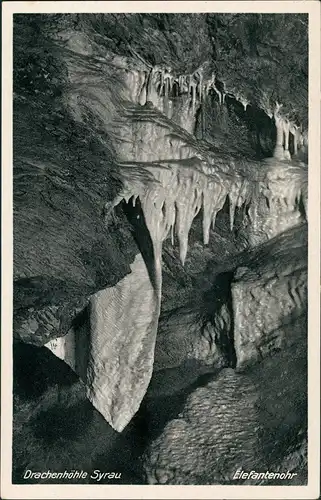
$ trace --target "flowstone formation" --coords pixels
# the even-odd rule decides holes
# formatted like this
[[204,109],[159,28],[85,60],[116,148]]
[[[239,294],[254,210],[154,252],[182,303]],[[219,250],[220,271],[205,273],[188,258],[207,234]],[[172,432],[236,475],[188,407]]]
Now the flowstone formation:
[[[149,77],[143,72],[125,70],[124,92],[129,101],[122,101],[122,108],[116,118],[116,139],[113,144],[123,186],[117,197],[106,205],[106,219],[110,218],[113,208],[123,201],[135,208],[139,203],[153,250],[153,258],[148,263],[150,269],[145,268],[146,280],[144,285],[141,271],[132,270],[132,280],[141,284],[142,300],[146,301],[146,296],[151,293],[152,301],[141,313],[142,318],[148,317],[148,321],[142,320],[139,328],[134,327],[135,321],[130,317],[131,311],[137,316],[137,310],[123,292],[119,292],[119,301],[113,306],[107,291],[92,299],[92,306],[102,311],[100,322],[94,319],[96,312],[92,313],[92,345],[88,379],[88,395],[95,405],[117,430],[122,430],[137,410],[149,382],[153,365],[153,354],[160,308],[162,281],[162,245],[169,235],[173,245],[178,242],[180,261],[184,265],[188,250],[188,237],[194,219],[202,209],[203,244],[208,245],[210,238],[210,229],[215,229],[216,216],[228,199],[231,231],[237,209],[245,214],[242,221],[249,243],[257,244],[302,221],[305,216],[300,209],[300,203],[306,206],[307,192],[305,188],[307,173],[304,165],[280,166],[273,163],[260,166],[260,170],[254,171],[255,165],[217,162],[215,155],[198,143],[190,132],[195,125],[196,108],[200,107],[210,88],[215,87],[214,77],[204,83],[200,72],[195,75],[173,77],[168,71],[152,69]],[[144,345],[144,337],[150,347],[144,358],[134,357],[133,368],[124,374],[120,368],[111,369],[111,360],[120,355],[118,348],[111,348],[103,331],[112,332],[112,344],[116,337],[132,337],[131,345]],[[173,124],[171,120],[175,112],[175,105],[170,105],[170,98],[174,83],[188,113],[185,117],[180,114],[181,124]],[[105,113],[103,100],[98,105],[86,88],[82,95],[82,100],[103,118]],[[122,328],[118,319],[104,316],[103,311],[114,307],[123,310],[127,318]],[[73,111],[81,116],[83,107],[73,104]],[[144,368],[139,368],[140,358],[145,360]],[[100,367],[109,366],[110,375]],[[97,382],[96,377],[100,380],[108,379],[109,383]],[[123,351],[132,351],[134,347],[129,347]],[[188,130],[183,128],[185,118]],[[220,98],[221,106],[225,102]]]
[[[95,245],[91,249],[90,241],[103,234],[97,243],[99,258],[103,263],[90,274],[90,283],[71,298],[77,286],[66,288],[63,299],[57,292],[50,301],[52,280],[48,280],[48,299],[19,304],[23,282],[17,289],[17,306],[16,337],[32,343],[45,344],[75,370],[85,383],[88,398],[114,429],[120,432],[127,426],[139,408],[152,377],[155,346],[163,294],[163,248],[170,243],[179,256],[180,265],[184,267],[189,257],[189,240],[192,226],[201,220],[203,250],[210,248],[216,238],[217,222],[225,213],[229,217],[228,230],[248,251],[307,221],[307,166],[304,162],[307,145],[307,126],[300,102],[296,114],[280,90],[280,99],[274,98],[269,85],[265,83],[250,94],[232,84],[225,63],[219,64],[219,57],[207,54],[205,60],[194,60],[193,49],[189,52],[191,60],[180,64],[178,52],[165,48],[163,55],[156,50],[153,58],[147,48],[137,47],[138,38],[131,43],[114,29],[114,18],[60,16],[55,20],[39,20],[47,49],[59,62],[62,81],[53,102],[58,109],[56,130],[66,114],[70,122],[69,136],[76,135],[75,155],[66,162],[63,146],[51,161],[28,161],[32,176],[44,183],[58,172],[55,184],[59,196],[48,195],[48,221],[52,215],[52,206],[63,211],[64,201],[70,199],[70,214],[74,221],[71,233],[60,237],[63,248],[68,248],[68,238],[77,242],[73,265],[85,282],[88,277],[88,266],[95,261]],[[210,349],[205,354],[196,339],[190,354],[202,362],[224,364],[229,355],[217,353],[215,346],[224,336],[224,342],[234,343],[235,335],[228,306],[224,304],[208,327]],[[268,141],[273,144],[273,153],[259,162],[254,156],[252,131],[238,122],[246,123],[250,108],[255,105],[264,114],[274,134]],[[27,262],[17,276],[31,289],[30,279],[37,274],[34,253],[25,251],[19,239],[16,248],[16,262]],[[138,23],[146,22],[152,42],[162,35],[159,17],[119,17],[122,27],[136,19]],[[82,218],[77,218],[72,203],[81,190],[85,195],[76,202],[86,207],[84,218],[90,234],[88,248],[83,248],[77,225],[81,227]],[[207,140],[210,125],[225,120],[227,152]],[[92,155],[81,168],[86,174],[77,185],[77,141]],[[195,17],[207,46],[211,47],[212,17]],[[229,142],[237,148],[244,139],[252,157],[229,153]],[[191,18],[174,18],[175,23],[183,21],[179,39],[185,41],[184,30],[190,30]],[[87,312],[87,333],[77,327],[77,320],[85,307]],[[57,234],[59,223],[49,222],[50,238]],[[24,106],[41,106],[20,98],[22,105],[16,113],[24,113]],[[110,23],[111,38],[103,31],[104,22]],[[24,226],[28,209],[17,222]],[[113,241],[112,255],[108,256],[109,238]],[[233,287],[233,300],[238,300],[238,287]],[[63,282],[66,261],[59,271]],[[105,272],[111,262],[114,272]],[[40,274],[46,273],[43,259]],[[47,259],[51,262],[57,258],[50,254]],[[248,62],[253,75],[258,72]],[[32,238],[35,243],[37,233],[34,228]],[[16,185],[22,182],[18,171]],[[91,215],[97,223],[91,227]],[[122,260],[117,269],[118,254]],[[119,43],[111,44],[113,36]],[[61,174],[58,160],[62,160]],[[92,202],[96,209],[88,208]]]

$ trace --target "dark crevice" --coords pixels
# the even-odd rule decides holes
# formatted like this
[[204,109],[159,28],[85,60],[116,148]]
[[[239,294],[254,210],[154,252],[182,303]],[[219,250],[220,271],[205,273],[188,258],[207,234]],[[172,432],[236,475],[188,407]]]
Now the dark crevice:
[[229,367],[235,368],[237,363],[236,354],[234,343],[234,322],[233,303],[231,289],[232,289],[231,284],[234,276],[234,272],[225,272],[220,274],[216,277],[215,282],[211,289],[205,293],[203,297],[204,303],[204,312],[203,321],[209,320],[212,324],[216,315],[220,313],[220,309],[223,305],[227,306],[230,316],[230,327],[228,331],[223,331],[220,338],[217,341],[218,346],[226,359]]
[[155,259],[153,244],[149,231],[146,224],[144,215],[139,198],[136,201],[134,206],[131,198],[127,204],[124,200],[121,203],[121,207],[133,229],[133,233],[134,239],[144,259],[150,278],[151,282],[155,287],[157,286],[154,263]]

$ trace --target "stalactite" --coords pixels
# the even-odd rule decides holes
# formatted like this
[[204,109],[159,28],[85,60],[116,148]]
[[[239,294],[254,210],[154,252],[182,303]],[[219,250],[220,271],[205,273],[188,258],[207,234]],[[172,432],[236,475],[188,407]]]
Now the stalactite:
[[194,72],[193,77],[194,80],[196,80],[196,94],[198,97],[200,103],[202,103],[203,93],[203,74],[201,70],[197,70],[199,71]]
[[169,91],[169,82],[167,78],[165,78],[164,83],[164,111],[166,116],[168,116],[168,109]]
[[207,80],[206,87],[206,92],[207,96],[209,93],[209,89],[210,91],[211,87],[212,89],[215,82],[215,77],[214,73],[213,73],[210,80],[208,82]]
[[234,225],[234,221],[236,205],[235,201],[234,196],[233,196],[229,194],[229,206],[230,224],[230,230],[233,231]]
[[178,80],[179,86],[179,91],[181,95],[184,91],[184,87],[186,86],[186,76],[184,75],[180,75],[179,78],[179,82]]
[[217,212],[223,208],[226,198],[227,194],[227,190],[220,184],[210,182],[207,187],[203,192],[203,241],[206,246],[209,242],[210,230],[211,224],[214,231],[215,225],[216,216]]
[[195,82],[192,81],[191,83],[192,97],[192,110],[194,116],[196,104],[196,86]]
[[280,159],[284,159],[283,139],[284,139],[282,118],[275,116],[276,134],[276,143],[273,156],[276,158]]
[[289,150],[289,138],[290,124],[288,120],[284,119],[283,120],[283,124],[284,142],[284,158],[287,159],[291,159],[291,156]]
[[146,101],[151,101],[152,90],[153,80],[154,73],[154,69],[152,68],[149,73],[148,78],[147,84]]
[[188,94],[189,98],[191,95],[191,87],[192,77],[193,76],[189,75],[187,77]]
[[149,79],[148,77],[148,73],[144,71],[142,72],[141,73],[141,87],[139,97],[139,104],[141,105],[145,105],[147,100],[147,87]]
[[172,119],[173,115],[173,104],[172,100],[169,100],[168,105],[168,118],[171,119]]
[[[215,228],[216,215],[223,206],[227,195],[229,199],[230,230],[234,229],[235,210],[245,204],[249,207],[252,203],[248,198],[248,186],[237,176],[233,181],[224,179],[225,191],[219,181],[213,183],[213,173],[206,171],[197,159],[194,166],[192,157],[196,154],[187,149],[186,154],[181,154],[181,145],[173,149],[173,144],[165,142],[164,149],[169,152],[167,158],[189,158],[188,165],[175,166],[171,161],[168,171],[154,166],[150,171],[159,184],[157,188],[153,185],[138,186],[137,190],[129,187],[128,193],[123,196],[127,201],[131,196],[136,195],[131,199],[134,205],[139,196],[150,233],[158,252],[164,239],[169,235],[173,245],[176,237],[178,241],[181,261],[185,262],[187,253],[189,233],[193,220],[203,205],[203,238],[204,244],[208,244],[210,236],[210,227]],[[216,79],[214,73],[209,80],[203,80],[203,75],[198,71],[189,75],[179,75],[175,78],[169,68],[165,69],[154,68],[150,73],[147,83],[145,78],[145,83],[150,88],[150,80],[157,81],[163,84],[162,90],[163,94],[161,101],[166,115],[170,117],[171,94],[174,81],[178,86],[180,94],[185,94],[184,105],[190,106],[190,116],[195,117],[196,108],[201,105],[200,114],[202,138],[205,133],[206,98],[210,87],[219,95],[219,103],[223,103],[226,94],[218,90],[215,84]],[[277,138],[275,151],[279,154],[279,158],[284,159],[283,139],[286,152],[288,152],[290,123],[285,121],[279,112],[281,105],[276,104],[274,115],[277,132]],[[248,103],[245,98],[237,97],[246,109]],[[161,158],[165,158],[161,146],[157,153]],[[142,152],[137,151],[137,155],[142,157]],[[143,161],[149,161],[144,155]],[[254,215],[252,209],[250,216]]]
[[240,208],[245,204],[249,205],[251,202],[251,190],[248,181],[240,179],[241,178],[236,178],[234,182],[230,186],[228,195],[229,199],[230,225],[231,232],[234,228],[234,224],[235,214],[236,208]]
[[248,104],[249,105],[250,104],[248,100],[242,96],[238,95],[236,97],[237,101],[241,103],[243,106],[245,113],[247,109]]
[[302,142],[304,147],[307,147],[308,145],[308,131],[306,130],[305,129],[302,135]]
[[201,107],[201,135],[202,139],[204,139],[206,130],[206,96],[204,96],[203,99]]
[[172,164],[171,169],[152,168],[156,183],[147,188],[142,185],[136,184],[136,189],[133,183],[124,186],[124,192],[115,200],[114,207],[123,198],[128,202],[131,198],[134,204],[138,196],[153,243],[157,249],[161,248],[162,242],[169,234],[173,245],[175,233],[178,240],[180,258],[183,265],[187,254],[189,233],[193,220],[203,206],[203,238],[204,244],[208,244],[211,224],[215,228],[215,220],[217,212],[223,208],[228,191],[235,192],[232,203],[236,203],[240,190],[239,186],[230,186],[221,182],[214,181],[211,177],[200,171],[194,166],[181,168]]
[[293,143],[294,155],[297,155],[298,151],[297,142],[297,137],[296,130],[293,135]]
[[219,103],[221,106],[222,102],[222,94],[217,88],[215,85],[215,84],[212,86],[217,95],[218,95],[219,99]]
[[299,128],[298,139],[298,145],[301,149],[303,146],[303,130],[302,123]]
[[160,88],[163,88],[164,82],[164,76],[165,72],[164,69],[161,69],[160,72],[161,77]]
[[222,102],[222,93],[217,89],[216,84],[216,76],[213,72],[210,82],[210,87],[215,91],[219,98],[219,103],[221,106]]
[[174,78],[171,72],[172,71],[171,68],[168,68],[167,72],[165,76],[165,77],[168,81],[169,87],[169,93],[171,93],[173,88]]
[[216,210],[215,209],[212,215],[212,228],[213,232],[215,230],[216,218],[218,211]]
[[[172,246],[174,246],[175,241],[174,234],[174,230],[175,226],[174,221],[170,228],[171,242]],[[175,222],[176,219],[176,215],[175,213],[174,219]],[[176,207],[174,207],[175,212],[176,212]]]
[[202,73],[200,73],[199,78],[199,83],[198,87],[199,91],[199,97],[200,103],[203,103],[203,77]]
[[299,127],[295,126],[294,133],[293,146],[294,144],[294,154],[297,155],[298,153],[299,145],[300,135],[301,135]]
[[257,209],[257,205],[256,203],[252,203],[249,207],[248,211],[249,219],[251,223],[252,227],[252,231],[255,233],[257,231],[258,227],[258,220]]
[[290,128],[289,130],[293,137],[293,154],[296,155],[297,155],[298,149],[298,128],[296,124],[292,123],[290,123]]
[[153,103],[154,105],[158,102],[158,98],[161,92],[161,87],[158,91],[158,86],[160,78],[159,77],[161,73],[161,69],[157,66],[153,68],[152,69],[148,76],[147,90],[146,95],[146,102],[148,101]]

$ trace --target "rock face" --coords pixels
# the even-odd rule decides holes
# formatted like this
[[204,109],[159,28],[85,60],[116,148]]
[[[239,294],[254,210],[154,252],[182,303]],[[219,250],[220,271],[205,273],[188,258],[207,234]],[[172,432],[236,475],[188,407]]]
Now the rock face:
[[160,318],[160,322],[155,350],[155,357],[154,370],[176,367],[186,363],[199,363],[202,365],[218,368],[224,366],[229,362],[226,348],[229,344],[229,335],[231,327],[231,317],[230,312],[226,304],[223,304],[215,316],[206,322],[203,319],[197,311],[182,308],[169,312]]
[[[307,374],[306,370],[307,302],[307,226],[301,225],[287,231],[239,257],[239,263],[231,263],[224,281],[216,280],[216,289],[212,288],[203,295],[203,299],[212,292],[212,302],[223,301],[224,306],[216,305],[217,315],[209,315],[215,308],[209,301],[201,307],[198,298],[195,306],[196,312],[183,315],[182,309],[174,309],[161,318],[155,354],[155,373],[149,391],[148,408],[151,413],[151,428],[159,426],[156,399],[154,406],[153,397],[183,398],[183,402],[160,432],[151,431],[152,442],[145,455],[146,478],[149,484],[240,484],[232,478],[237,470],[291,470],[297,474],[297,485],[306,480],[306,400]],[[208,330],[216,333],[212,336],[215,356],[206,342],[205,326],[210,318]],[[233,342],[235,352],[218,350],[224,347],[224,335],[229,346]],[[185,369],[185,384],[172,373],[175,365],[177,374]],[[223,293],[222,283],[229,283],[231,298],[227,292]],[[207,371],[208,377],[198,383],[194,380]],[[226,368],[214,375],[221,368],[235,365],[237,370]],[[188,370],[193,371],[195,379],[188,375]],[[291,437],[293,433],[298,432],[298,439]],[[259,484],[253,479],[246,484]],[[207,381],[211,371],[213,380]],[[195,362],[198,358],[202,368]],[[194,365],[187,362],[194,359]],[[276,445],[275,431],[278,436]],[[166,389],[171,384],[171,390]]]
[[[148,484],[205,484],[223,484],[225,479],[231,481],[234,473],[240,465],[247,466],[246,458],[253,453],[258,455],[258,444],[255,431],[257,424],[257,418],[255,408],[255,393],[252,387],[242,383],[240,378],[236,378],[234,370],[226,369],[221,372],[216,381],[196,390],[187,400],[182,412],[166,426],[161,436],[151,445],[151,449],[146,459],[146,469]],[[245,418],[244,408],[245,400],[247,407],[246,418],[247,426],[244,425]],[[253,430],[248,433],[248,428]],[[234,397],[237,392],[238,398]],[[183,459],[183,449],[185,455]]]
[[[181,380],[190,369],[191,380],[224,369],[217,378],[190,394],[180,416],[172,421],[146,455],[147,482],[179,484],[228,481],[246,443],[246,459],[249,466],[256,450],[266,459],[260,436],[259,388],[251,374],[234,373],[262,360],[269,367],[268,356],[287,349],[290,326],[301,320],[306,308],[307,168],[305,163],[307,147],[306,55],[307,30],[304,16],[290,16],[287,23],[267,17],[272,42],[269,46],[261,17],[224,15],[147,15],[19,17],[15,21],[14,130],[14,333],[16,340],[47,347],[80,375],[87,398],[116,431],[123,432],[137,412],[145,396],[162,392],[162,372],[168,369],[182,390],[189,384]],[[235,50],[241,51],[244,68],[235,63],[233,83],[227,61],[232,51],[222,34],[228,25]],[[297,42],[298,80],[292,78],[288,47]],[[270,83],[269,70],[276,71],[274,58],[278,58],[279,104]],[[180,449],[189,448],[191,463],[181,467]],[[199,33],[197,48],[186,43],[196,25]],[[242,429],[244,398],[247,402],[249,428]],[[166,453],[179,463],[178,472],[172,471]],[[219,420],[231,430],[225,437],[221,427],[211,428]],[[291,99],[287,99],[282,78],[288,78]],[[282,26],[288,42],[281,42],[277,26]],[[207,469],[209,458],[217,465],[213,471]],[[231,451],[228,468],[222,457]],[[210,448],[206,452],[203,430]]]
[[295,325],[297,318],[307,311],[307,226],[301,226],[283,233],[279,238],[273,239],[263,248],[257,250],[246,266],[240,266],[236,271],[232,284],[232,294],[234,326],[234,343],[238,368],[254,363],[274,352],[283,348],[285,329],[285,325]]
[[[283,350],[271,357],[266,358],[258,365],[240,374],[229,368],[224,369],[203,386],[195,389],[187,397],[182,409],[172,418],[158,437],[154,438],[145,454],[144,465],[148,484],[241,484],[245,481],[233,480],[234,474],[241,468],[245,471],[292,471],[296,473],[296,483],[281,481],[272,484],[303,484],[307,481],[306,418],[306,383],[305,318],[303,317],[289,327],[285,327],[286,342],[283,346]],[[247,481],[247,484],[271,484],[270,480],[263,483],[254,479]],[[156,412],[153,421],[153,413],[150,420],[157,425]],[[172,399],[178,398],[173,394]]]
[[253,211],[252,219],[250,213],[250,224],[243,224],[248,227],[244,230],[252,246],[269,239],[307,220],[308,214],[307,200],[308,188],[307,168],[303,162],[295,162],[288,164],[277,163],[273,160],[268,160],[262,161],[263,173],[261,180],[261,188],[257,203]]
[[[41,471],[51,470],[57,472],[79,468],[85,470],[92,467],[99,454],[106,452],[114,445],[117,434],[107,423],[104,419],[92,406],[86,397],[86,391],[84,385],[67,365],[56,357],[47,349],[21,343],[16,343],[13,350],[14,368],[13,381],[14,387],[13,416],[13,467],[12,478],[13,482],[25,484],[40,481],[23,479],[26,470]],[[65,482],[42,479],[41,483]],[[97,440],[97,435],[105,437]]]
[[[169,310],[161,314],[155,352],[155,371],[182,365],[186,362],[193,361],[216,368],[222,366],[235,366],[240,369],[257,362],[283,348],[284,334],[283,327],[295,323],[296,319],[307,311],[307,224],[302,224],[286,231],[253,249],[239,254],[237,258],[228,258],[222,269],[213,280],[215,284],[199,283],[200,290],[193,289],[193,297],[186,296],[184,305]],[[209,260],[208,269],[212,266]]]

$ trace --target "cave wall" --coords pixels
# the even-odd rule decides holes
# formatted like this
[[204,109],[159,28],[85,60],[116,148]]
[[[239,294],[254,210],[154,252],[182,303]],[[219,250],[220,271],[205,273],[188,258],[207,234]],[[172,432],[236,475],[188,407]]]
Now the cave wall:
[[[210,19],[198,16],[170,18],[179,25],[183,21],[179,39],[172,49],[166,30],[169,18],[155,16],[104,17],[62,16],[32,19],[29,27],[19,19],[16,24],[16,46],[36,26],[38,46],[44,44],[46,56],[34,54],[25,66],[29,69],[39,64],[40,82],[27,72],[30,81],[22,85],[21,68],[27,56],[16,49],[14,185],[15,337],[24,341],[47,346],[76,370],[87,385],[87,396],[116,430],[122,431],[138,409],[152,375],[155,343],[161,305],[164,260],[162,248],[175,248],[174,267],[184,266],[188,259],[191,228],[195,218],[201,214],[202,252],[208,245],[210,262],[215,236],[216,220],[227,205],[229,234],[241,238],[247,248],[260,244],[305,221],[307,213],[307,167],[296,154],[306,147],[298,124],[304,120],[271,101],[267,106],[269,86],[262,83],[260,99],[251,93],[252,108],[241,84],[238,91],[216,64],[212,67],[206,61],[214,49],[209,41]],[[215,349],[222,312],[209,328],[209,359],[200,345],[192,345],[191,354],[206,364],[225,357]],[[195,22],[199,24],[201,39],[199,47],[208,47],[199,59],[192,43],[183,57],[182,44]],[[82,335],[82,342],[87,343],[85,360],[78,358],[77,322],[86,306],[89,335]],[[288,150],[287,126],[299,131],[292,157],[279,152]],[[153,42],[153,51],[138,40],[136,23],[142,23]],[[109,22],[115,40],[124,39],[118,47],[111,43],[104,30]],[[253,126],[253,105],[260,116],[259,124]],[[231,317],[226,313],[223,330]],[[127,35],[133,28],[134,33],[130,42]],[[278,138],[278,126],[282,131],[282,142]],[[234,231],[238,216],[238,235]],[[259,161],[273,154],[273,159]]]

